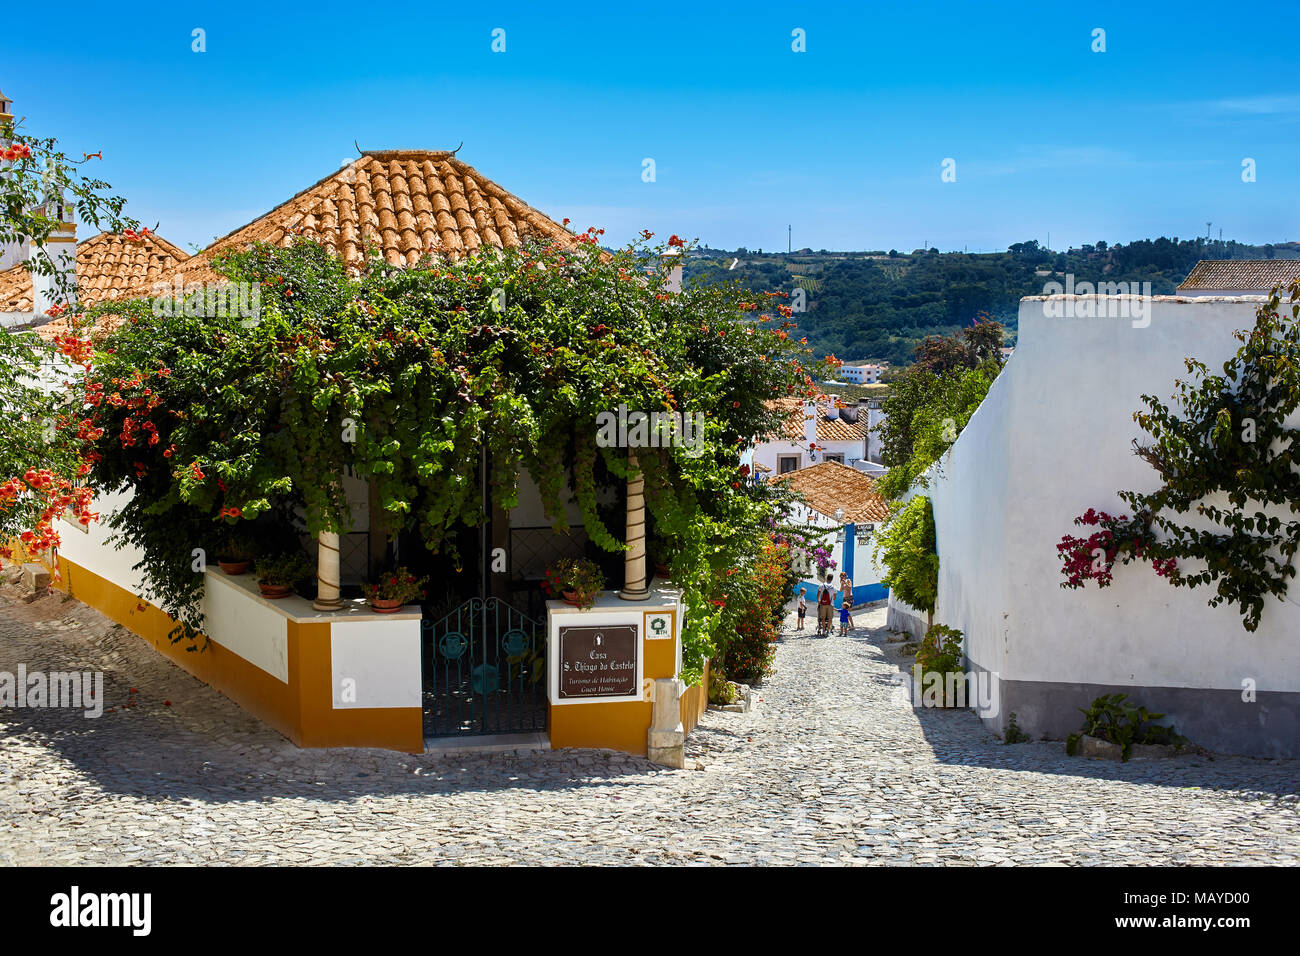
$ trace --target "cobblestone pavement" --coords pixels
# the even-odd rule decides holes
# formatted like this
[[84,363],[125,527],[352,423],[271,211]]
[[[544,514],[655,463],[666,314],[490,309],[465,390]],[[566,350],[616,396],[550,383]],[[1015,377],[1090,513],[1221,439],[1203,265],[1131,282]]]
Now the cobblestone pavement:
[[417,756],[365,750],[301,751],[92,610],[56,594],[25,605],[13,589],[0,589],[0,669],[103,669],[108,713],[89,721],[77,711],[0,709],[0,864],[217,863],[221,864],[518,863],[1127,864],[1300,863],[1299,762],[1196,756],[1119,765],[1066,757],[1059,741],[1003,746],[968,712],[913,711],[903,700],[881,606],[860,614],[856,633],[824,639],[787,631],[756,711],[746,714],[711,712],[688,741],[688,770],[665,770],[634,757],[591,751],[453,757]]

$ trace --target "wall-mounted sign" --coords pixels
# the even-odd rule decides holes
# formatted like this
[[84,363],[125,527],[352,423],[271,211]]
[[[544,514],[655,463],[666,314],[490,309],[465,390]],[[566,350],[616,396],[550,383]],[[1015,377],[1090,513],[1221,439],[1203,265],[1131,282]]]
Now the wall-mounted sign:
[[637,658],[639,629],[635,624],[602,626],[559,626],[558,634],[559,699],[637,696]]
[[647,639],[652,640],[671,639],[675,638],[674,612],[647,611],[644,615],[645,631]]

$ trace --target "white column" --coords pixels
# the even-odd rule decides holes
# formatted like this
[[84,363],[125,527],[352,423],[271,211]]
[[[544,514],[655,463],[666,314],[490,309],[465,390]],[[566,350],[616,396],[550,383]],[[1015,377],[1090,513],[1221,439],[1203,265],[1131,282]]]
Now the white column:
[[646,573],[644,478],[638,467],[634,452],[628,451],[628,464],[631,471],[627,484],[625,523],[625,536],[627,547],[625,554],[625,582],[619,596],[625,600],[635,601],[646,600],[649,596]]
[[339,534],[331,532],[321,532],[318,536],[318,552],[317,571],[318,595],[312,606],[319,610],[337,610],[343,606],[340,596],[340,553]]

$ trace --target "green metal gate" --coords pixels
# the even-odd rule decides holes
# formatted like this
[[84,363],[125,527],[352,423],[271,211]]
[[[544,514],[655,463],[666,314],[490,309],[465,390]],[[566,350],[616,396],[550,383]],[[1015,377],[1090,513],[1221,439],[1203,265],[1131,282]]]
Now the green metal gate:
[[546,732],[547,726],[546,634],[541,624],[499,598],[472,598],[442,618],[422,621],[424,685],[423,706],[425,737],[439,737]]

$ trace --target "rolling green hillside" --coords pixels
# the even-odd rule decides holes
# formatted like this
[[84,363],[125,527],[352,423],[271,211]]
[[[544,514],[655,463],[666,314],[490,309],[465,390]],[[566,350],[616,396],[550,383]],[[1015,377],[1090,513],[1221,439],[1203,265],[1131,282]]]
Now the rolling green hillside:
[[912,253],[800,251],[789,254],[697,249],[685,265],[686,280],[737,281],[757,291],[804,292],[807,311],[794,317],[818,354],[833,353],[843,358],[885,360],[895,364],[910,363],[915,345],[927,335],[946,335],[984,312],[1008,327],[1008,344],[1014,344],[1018,302],[1023,295],[1043,294],[1045,283],[1072,273],[1076,282],[1150,282],[1152,294],[1170,294],[1200,258],[1300,258],[1300,243],[1254,246],[1228,241],[1158,239],[1111,246],[1103,242],[1064,252],[1047,251],[1035,241],[1015,244],[1005,253],[971,254],[916,250]]

